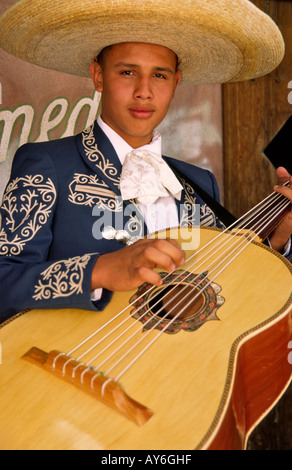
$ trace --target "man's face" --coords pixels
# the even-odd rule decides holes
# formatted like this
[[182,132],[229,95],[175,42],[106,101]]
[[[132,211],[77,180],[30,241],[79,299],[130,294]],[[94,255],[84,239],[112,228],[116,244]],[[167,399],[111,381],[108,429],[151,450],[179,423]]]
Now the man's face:
[[90,70],[96,90],[102,93],[102,103],[101,112],[104,122],[117,132],[134,149],[151,142],[153,131],[165,117],[181,76],[180,72],[176,70],[176,57],[173,51],[163,46],[141,43],[124,43],[113,46],[106,50],[101,65],[95,62],[92,63]]

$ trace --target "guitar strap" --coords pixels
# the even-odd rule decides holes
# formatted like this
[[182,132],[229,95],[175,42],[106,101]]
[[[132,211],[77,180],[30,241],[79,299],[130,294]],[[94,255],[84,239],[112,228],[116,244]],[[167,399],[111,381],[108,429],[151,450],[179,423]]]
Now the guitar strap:
[[186,180],[189,185],[193,187],[196,192],[210,208],[224,225],[227,227],[231,225],[238,219],[226,209],[218,202],[199,186],[191,180],[179,170],[168,163],[169,165],[179,178]]

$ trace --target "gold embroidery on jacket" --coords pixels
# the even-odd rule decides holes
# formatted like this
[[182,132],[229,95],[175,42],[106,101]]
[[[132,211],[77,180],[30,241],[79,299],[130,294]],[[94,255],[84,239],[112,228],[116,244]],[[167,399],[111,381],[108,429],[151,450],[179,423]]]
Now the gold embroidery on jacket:
[[53,298],[53,299],[70,296],[74,294],[83,294],[83,289],[84,271],[89,261],[94,254],[85,254],[87,255],[74,257],[69,259],[56,262],[49,266],[45,271],[40,274],[42,278],[35,287],[35,295],[32,297],[36,300],[47,300]]
[[[124,209],[124,205],[121,197],[117,196],[97,174],[86,175],[76,173],[73,180],[69,186],[69,201],[74,204],[85,205],[92,207],[96,206],[100,210],[104,209],[112,212],[121,213]],[[120,176],[118,170],[103,154],[99,149],[94,134],[94,125],[82,132],[82,142],[86,156],[90,162],[95,163],[96,168],[100,170],[106,178],[110,179],[119,190]],[[131,200],[130,202],[134,209],[133,213],[126,211],[129,219],[124,228],[132,236],[140,237],[144,235],[144,223],[142,219],[142,215],[138,205],[135,200]]]
[[94,129],[94,125],[83,131],[82,136],[82,140],[85,152],[87,157],[90,162],[95,163],[95,166],[104,174],[106,178],[110,179],[119,188],[120,179],[117,168],[107,159],[99,149],[97,144],[95,140],[93,129]]
[[[196,197],[194,196],[195,192],[191,185],[182,178],[182,182],[185,190],[185,196],[184,201],[183,208],[180,220],[180,225],[193,225],[193,221],[196,220]],[[207,204],[200,204],[200,217],[199,221],[201,226],[216,226],[216,218],[214,213]]]
[[33,239],[37,233],[47,222],[56,199],[56,188],[49,177],[46,182],[41,174],[33,176],[18,177],[9,184],[3,197],[2,210],[6,212],[5,220],[0,219],[0,255],[13,256],[19,255],[23,250],[27,242]]
[[[95,189],[90,186],[86,191],[86,185],[83,180],[83,188],[78,184],[75,185],[75,192],[68,198],[72,201],[91,205],[97,204],[101,209],[104,205],[114,211],[122,210],[122,207],[119,208],[114,202],[115,199],[111,199],[111,192],[105,182],[98,179],[96,174],[94,181]],[[109,162],[98,148],[93,132],[94,126],[90,126],[87,130],[83,131],[83,143],[86,155],[89,161],[95,163],[97,168],[119,188],[120,177],[117,169],[114,164]],[[182,180],[184,187],[184,199],[180,211],[180,225],[192,225],[194,220],[198,218],[196,212],[196,201],[195,192],[191,185],[184,180]],[[200,224],[204,226],[212,226],[216,225],[216,218],[214,213],[207,204],[200,205]],[[143,231],[143,225],[136,216],[129,222],[128,231],[133,232],[135,231],[129,227],[133,226],[137,230],[137,223],[140,228],[138,236],[141,236]],[[131,201],[140,213],[139,207],[135,201]],[[81,175],[85,178],[87,175]],[[107,196],[110,199],[106,200]],[[87,178],[94,178],[93,176]]]
[[91,175],[79,174],[75,173],[73,181],[69,184],[69,201],[74,204],[81,205],[85,205],[91,207],[97,205],[101,208],[106,208],[110,207],[112,211],[113,210],[121,210],[119,203],[117,207],[117,198],[115,193],[109,189],[105,182],[99,179],[98,175]]

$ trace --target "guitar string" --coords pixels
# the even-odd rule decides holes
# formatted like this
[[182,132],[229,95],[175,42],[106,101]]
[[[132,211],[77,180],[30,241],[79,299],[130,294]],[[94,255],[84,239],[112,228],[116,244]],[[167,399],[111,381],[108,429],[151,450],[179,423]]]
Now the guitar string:
[[[255,219],[259,212],[263,210],[266,206],[270,205],[283,196],[278,193],[273,193],[264,200],[252,209],[240,219],[232,224],[230,227],[222,232],[212,240],[205,245],[195,253],[186,260],[186,263],[190,261],[193,257],[198,255],[201,251],[206,249],[206,248],[217,240],[218,240],[217,246],[219,246],[220,239],[228,229],[228,231],[235,226],[237,230],[242,226],[243,222],[249,222],[249,223]],[[71,355],[82,346],[100,332],[107,326],[116,319],[123,313],[137,302],[143,298],[145,293],[138,298],[131,304],[127,306],[120,312],[92,334],[88,337],[71,351],[66,355],[70,356]],[[76,359],[78,362],[81,359],[93,349],[95,348],[110,335],[119,328],[130,318],[128,317],[118,325],[105,336],[103,337],[88,350]],[[169,273],[163,276],[163,281],[173,274]],[[214,248],[210,248],[205,255],[211,252],[214,254]],[[171,281],[176,282],[180,277],[181,273]],[[161,291],[165,290],[168,286],[166,284],[165,288],[161,288],[157,295],[161,294]],[[148,294],[156,288],[156,286],[153,286],[149,289]],[[147,304],[147,300],[145,303],[140,306],[140,308],[144,308]],[[222,248],[222,244],[220,244],[220,248]],[[228,239],[227,241],[224,243],[228,243]]]
[[[89,361],[87,361],[87,365],[89,365],[94,361],[108,349],[117,341],[131,328],[138,322],[147,315],[148,315],[150,310],[157,306],[160,302],[160,300],[153,305],[151,305],[151,309],[146,310],[134,323],[132,322],[127,329],[122,332],[119,336],[114,338],[111,342],[106,345],[105,348],[100,351]],[[201,278],[202,274],[203,273],[199,273],[194,279],[192,279],[191,283],[187,284],[164,305],[154,316],[158,316],[161,311],[162,311],[180,295],[196,281]],[[101,368],[104,364],[107,361],[115,354],[126,344],[128,340],[121,344],[118,350],[116,350],[101,363],[95,369]],[[168,294],[175,290],[179,285],[184,284],[189,276],[192,276],[194,271],[190,272],[185,271],[188,273],[184,278],[184,279],[174,286],[168,293]],[[216,270],[225,260],[224,258],[218,266],[217,260],[221,258],[227,253],[222,253],[217,259],[213,260],[213,262],[208,268],[216,263]],[[103,340],[103,338],[84,353],[84,355],[88,354],[91,350],[98,346]],[[217,251],[223,247],[227,243],[231,242],[233,239],[227,239],[224,244],[219,247]],[[144,323],[144,327],[153,320],[153,315]],[[163,320],[169,315],[169,311],[162,319]],[[196,271],[203,263],[203,261],[200,265],[195,267]],[[236,241],[241,241],[237,234],[233,234],[238,236]],[[198,284],[194,288],[196,291],[200,284]],[[136,332],[130,339],[134,336],[140,332],[136,330]],[[187,296],[191,295],[194,292],[190,291]],[[205,262],[209,260],[209,256]],[[140,306],[138,310],[142,310]],[[229,256],[234,252],[234,249]],[[203,292],[201,291],[198,295],[199,295]],[[86,370],[82,373],[85,374]],[[183,300],[187,299],[185,297]],[[118,325],[116,329],[120,326]],[[144,303],[147,304],[147,301]],[[201,282],[205,280],[203,279]]]
[[[209,271],[210,265],[207,269],[208,271],[208,275],[212,274],[234,253],[242,245],[244,245],[230,261],[225,265],[223,267],[216,275],[217,276],[233,261],[237,258],[237,256],[258,236],[255,234],[251,239],[247,239],[244,235],[236,238],[238,239],[235,241],[239,243],[234,243],[234,250],[227,254],[227,258],[223,259],[220,264],[216,264],[216,266],[210,273]],[[202,293],[208,286],[214,282],[215,278],[213,278],[197,293],[195,298],[192,297],[190,303],[194,301],[198,297],[202,294]],[[192,295],[193,291],[197,291],[199,286],[201,285],[204,280],[204,277],[200,282],[200,283],[193,286],[191,291],[183,299],[178,302],[181,303],[186,300],[186,298]],[[169,327],[170,323],[171,325],[175,319],[180,316],[183,311],[190,305],[188,303],[183,309],[179,311],[177,315],[171,320],[170,320],[168,324],[165,328]],[[162,322],[165,318],[167,316],[177,307],[177,305],[171,309],[165,316],[161,318],[161,320],[153,326],[153,329],[157,327],[158,324]],[[184,287],[186,288],[192,286],[192,284],[189,284]],[[162,309],[154,315],[157,316],[163,309]],[[111,371],[109,370],[105,373],[107,374]],[[97,367],[97,370],[100,366],[100,363]],[[200,278],[201,274],[196,277]],[[226,255],[226,253],[223,254]]]
[[[101,353],[100,353],[92,359],[90,363],[98,357]],[[212,282],[211,280],[209,283],[209,284],[206,285],[205,288],[209,286],[208,285],[210,284],[210,282]],[[195,286],[194,289],[197,290],[198,286]],[[178,316],[181,315],[182,312],[179,312]],[[200,291],[197,295],[197,296],[202,294],[200,293]],[[102,364],[97,367],[99,367],[104,364],[102,362]],[[255,237],[257,237],[257,234],[255,234]],[[82,373],[84,374],[86,371],[86,370]],[[265,214],[265,218],[267,215],[268,214]],[[221,262],[219,266],[223,263]],[[246,238],[243,239],[246,240]],[[221,269],[220,273],[222,271]],[[166,314],[169,315],[169,313]],[[107,348],[108,347],[104,348],[107,349]],[[109,371],[106,372],[109,373]],[[222,249],[222,244],[221,247]],[[218,269],[218,264],[217,267]],[[192,300],[191,303],[193,300],[192,298]],[[125,333],[124,331],[123,334]],[[225,269],[224,267],[223,269]],[[187,285],[186,287],[188,287]],[[107,359],[109,359],[108,357]],[[105,360],[104,362],[106,362]],[[274,209],[275,211],[275,208]],[[266,225],[267,225],[267,224],[266,223]],[[233,249],[233,251],[234,251],[234,250]],[[241,249],[241,251],[242,251],[242,250]],[[229,256],[230,256],[230,255],[229,254]],[[230,264],[230,263],[229,262],[229,264]],[[218,275],[218,274],[217,273],[217,275]],[[185,281],[185,280],[184,279],[184,281]],[[200,285],[200,284],[199,283],[199,285]],[[190,292],[190,294],[191,294],[191,293]],[[188,306],[188,305],[187,304],[187,306]],[[146,311],[146,313],[147,313],[147,312]],[[157,314],[156,313],[156,315],[157,315]],[[162,319],[163,321],[163,318]],[[156,326],[157,326],[157,325],[156,324]],[[126,329],[126,331],[127,331],[127,330]],[[113,340],[113,342],[114,342],[114,341]],[[111,344],[112,344],[112,343],[111,342]],[[120,348],[119,347],[119,349],[120,349]],[[102,350],[102,352],[103,352],[103,351]],[[113,354],[112,353],[112,355],[113,355]],[[111,357],[111,356],[110,355],[110,357]]]
[[[203,247],[191,256],[186,262],[190,260],[194,256],[196,255],[217,239],[219,239],[225,232],[229,230],[238,223],[238,229],[242,224],[242,223],[246,221],[248,222],[251,217],[255,214],[261,210],[262,206],[268,204],[270,199],[284,197],[280,194],[275,192],[270,195],[265,198],[265,199],[252,209],[240,219],[218,235],[217,237],[209,242]],[[87,338],[70,352],[65,355],[70,355],[75,351],[104,328],[109,323],[115,319],[113,318],[107,324],[100,328],[95,332]],[[125,312],[131,305],[123,309],[115,318],[117,318],[121,314]],[[172,274],[170,273],[165,276],[165,279]],[[154,286],[148,290],[152,290]],[[289,184],[287,182],[284,186]],[[137,302],[138,298],[134,301]],[[60,355],[64,355],[62,352]]]
[[[153,339],[145,346],[143,350],[138,353],[136,357],[132,359],[132,360],[114,379],[110,378],[105,382],[104,387],[105,388],[107,384],[111,381],[118,381],[133,364],[150,348],[152,344],[158,340],[158,339],[171,324],[181,315],[182,311],[180,311],[175,316],[169,323],[165,325]],[[240,251],[238,251],[236,255],[216,274],[216,277],[211,280],[204,288],[205,289],[215,280],[217,276],[231,264],[239,255],[257,236],[256,233],[253,238],[248,243],[248,245],[243,246]],[[136,348],[138,344],[142,342],[146,338],[144,337],[129,350],[109,369],[105,373],[106,376],[123,361],[128,355],[132,350]],[[191,301],[185,306],[183,310],[188,308],[189,304],[193,302],[192,298]],[[157,327],[157,323],[152,330],[148,331],[147,334],[148,336],[151,332],[151,331]],[[193,289],[197,290],[197,286]],[[160,323],[164,319],[161,319]],[[199,293],[197,296],[201,294]]]
[[[277,193],[273,193],[267,197],[267,198],[252,209],[240,219],[233,224],[225,230],[212,240],[190,257],[186,262],[187,262],[194,256],[204,249],[210,244],[221,237],[225,232],[230,230],[232,227],[237,225],[237,230],[241,226],[243,222],[249,222],[249,218],[250,219],[254,218],[257,213],[261,210],[264,204],[264,207],[273,202],[283,195]],[[84,344],[95,335],[103,329],[107,325],[104,325],[87,338],[70,352],[66,355],[70,355]],[[131,305],[124,309],[115,317],[106,323],[108,324],[129,308]],[[166,278],[172,274],[168,273],[165,277]],[[115,329],[115,330],[121,326],[119,324]],[[154,286],[148,290],[152,290]],[[137,302],[137,298],[133,304]],[[101,341],[105,339],[105,337],[101,339]],[[107,336],[113,332],[114,330],[107,335]],[[89,352],[87,350],[86,354]],[[64,355],[63,353],[59,355]],[[83,353],[82,357],[85,355]],[[91,349],[93,349],[94,345]],[[269,200],[272,199],[272,201]]]

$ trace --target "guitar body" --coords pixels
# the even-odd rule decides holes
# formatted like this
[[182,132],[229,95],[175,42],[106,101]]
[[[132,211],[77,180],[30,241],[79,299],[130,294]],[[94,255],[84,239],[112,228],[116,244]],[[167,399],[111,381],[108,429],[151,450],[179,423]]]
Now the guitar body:
[[[114,294],[112,301],[103,312],[68,310],[33,310],[20,314],[4,324],[0,330],[0,340],[2,347],[2,364],[0,370],[0,449],[103,449],[110,450],[159,449],[168,450],[215,449],[244,449],[250,433],[285,392],[291,380],[292,365],[288,361],[288,343],[292,340],[291,264],[272,250],[253,241],[229,266],[218,275],[212,284],[218,304],[211,297],[204,297],[199,308],[200,326],[191,314],[175,329],[150,331],[149,339],[159,338],[150,347],[126,372],[119,381],[128,396],[153,410],[153,416],[144,424],[139,426],[98,400],[41,368],[24,360],[22,356],[33,347],[46,351],[56,350],[67,352],[98,328],[105,324],[127,305],[136,292]],[[148,334],[143,321],[130,316],[131,309],[124,312],[120,318],[132,323],[138,339]],[[224,241],[232,235],[222,234],[217,229],[201,228],[200,233],[200,247],[221,235]],[[210,269],[199,253],[193,260],[201,266],[200,272],[206,272],[206,279],[211,278]],[[104,328],[101,334],[106,335],[116,325],[115,321]],[[184,268],[189,272],[191,268],[188,261]],[[129,361],[134,357],[134,352],[130,352]],[[171,229],[168,235],[174,235]],[[117,332],[117,341],[121,341]]]

